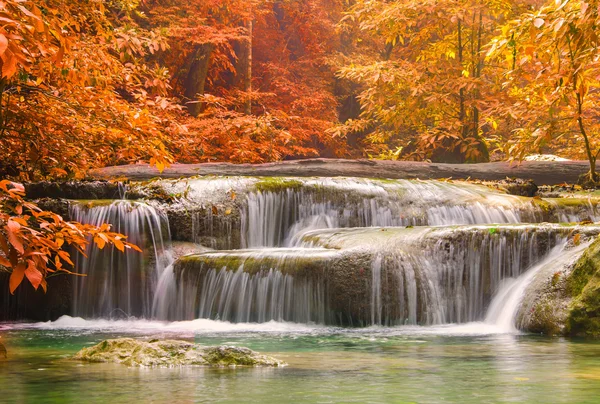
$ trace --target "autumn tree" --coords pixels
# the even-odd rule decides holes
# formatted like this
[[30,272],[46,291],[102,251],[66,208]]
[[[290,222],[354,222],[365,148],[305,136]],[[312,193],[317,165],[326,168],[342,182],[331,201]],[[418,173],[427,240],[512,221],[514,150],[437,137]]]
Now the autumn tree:
[[600,129],[600,101],[598,88],[600,73],[600,45],[598,36],[599,16],[599,3],[595,1],[554,1],[534,12],[525,13],[502,28],[502,34],[491,43],[490,58],[505,62],[506,72],[504,86],[511,99],[497,108],[498,115],[517,121],[518,125],[510,142],[512,158],[520,159],[530,152],[538,152],[545,146],[574,157],[583,156],[591,163],[587,177],[590,182],[597,183],[599,179],[596,169],[596,160],[600,151],[600,139],[597,134]]
[[356,53],[339,72],[339,77],[358,83],[362,89],[357,97],[361,105],[361,113],[358,119],[350,120],[337,128],[333,134],[340,135],[361,131],[368,133],[367,139],[374,153],[398,157],[462,162],[487,161],[489,157],[485,134],[495,129],[485,113],[487,100],[492,97],[491,81],[485,70],[485,47],[500,22],[512,15],[524,5],[519,3],[488,1],[402,1],[382,2],[365,0],[357,2],[343,19],[343,28],[357,25],[362,34],[359,39],[369,50],[358,44]]
[[170,136],[169,148],[180,162],[216,161],[253,162],[275,161],[290,157],[315,156],[326,150],[333,155],[341,155],[345,152],[343,141],[329,136],[326,131],[336,119],[337,100],[333,94],[334,84],[333,69],[327,65],[328,52],[332,52],[336,44],[335,25],[342,7],[337,1],[321,0],[302,2],[286,0],[272,2],[222,1],[181,1],[157,0],[144,3],[152,25],[166,29],[170,39],[170,48],[161,60],[174,72],[172,94],[181,99],[191,116],[176,113],[172,120],[181,124],[181,131]]
[[[26,179],[66,176],[81,177],[88,168],[110,164],[120,164],[145,160],[163,167],[172,159],[165,147],[161,121],[151,110],[149,104],[156,104],[157,98],[166,95],[167,82],[163,71],[138,62],[144,55],[165,47],[165,42],[157,32],[138,32],[125,26],[114,26],[118,22],[127,22],[136,2],[102,2],[90,1],[68,2],[50,0],[36,1],[8,0],[0,4],[0,57],[2,61],[0,84],[0,154],[4,157],[0,168],[4,173]],[[129,101],[117,95],[124,90],[135,97]]]

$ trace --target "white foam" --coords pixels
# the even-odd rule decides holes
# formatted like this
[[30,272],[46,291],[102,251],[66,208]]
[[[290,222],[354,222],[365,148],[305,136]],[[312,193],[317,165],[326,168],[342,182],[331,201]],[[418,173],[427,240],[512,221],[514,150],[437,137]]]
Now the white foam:
[[91,320],[84,319],[80,317],[63,316],[55,321],[32,323],[18,323],[6,325],[6,329],[68,330],[76,330],[98,332],[112,332],[141,333],[164,332],[168,333],[177,332],[211,333],[232,332],[299,333],[306,333],[314,331],[327,329],[327,327],[315,325],[272,321],[264,323],[234,323],[204,319],[199,319],[188,321],[181,321],[169,322],[138,319],[114,320],[99,319]]

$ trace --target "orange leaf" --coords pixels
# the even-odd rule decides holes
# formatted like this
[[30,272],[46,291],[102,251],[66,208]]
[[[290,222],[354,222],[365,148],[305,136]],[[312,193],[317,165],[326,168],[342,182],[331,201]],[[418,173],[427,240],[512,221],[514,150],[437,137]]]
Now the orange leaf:
[[10,293],[13,294],[16,289],[21,283],[23,279],[25,271],[25,267],[24,263],[21,262],[16,266],[11,274],[9,281],[9,285]]
[[17,59],[10,50],[6,50],[2,57],[3,62],[2,67],[2,77],[10,78],[14,75],[17,70]]
[[119,251],[124,252],[125,245],[124,247],[124,245],[120,240],[116,239],[113,242],[115,246]]
[[70,254],[68,252],[64,251],[59,251],[58,254],[63,261],[65,261],[71,265],[74,265],[70,258]]
[[20,254],[24,254],[24,248],[22,243],[18,236],[18,231],[22,225],[13,220],[9,220],[6,226],[7,233],[8,239],[10,243]]
[[130,248],[136,251],[141,252],[143,251],[136,245],[134,244],[127,243],[126,246],[128,248]]
[[0,55],[4,54],[8,47],[8,39],[4,35],[0,33]]
[[106,242],[103,238],[98,236],[94,237],[94,241],[97,245],[99,249],[103,249],[106,243]]
[[36,267],[33,261],[29,260],[28,261],[28,265],[26,271],[25,269],[25,274],[27,278],[31,283],[36,291],[43,279],[43,275],[42,274]]

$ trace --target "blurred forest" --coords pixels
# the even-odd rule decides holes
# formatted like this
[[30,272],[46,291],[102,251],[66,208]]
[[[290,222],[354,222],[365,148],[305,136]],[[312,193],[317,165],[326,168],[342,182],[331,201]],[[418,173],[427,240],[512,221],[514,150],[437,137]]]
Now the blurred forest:
[[125,0],[39,1],[7,0],[0,3],[0,156],[0,175],[23,181],[45,178],[83,178],[89,168],[149,161],[161,170],[172,162],[189,163],[222,161],[255,163],[311,157],[370,158],[421,160],[462,163],[521,158],[532,153],[555,153],[564,157],[588,159],[591,164],[590,178],[596,180],[595,160],[599,150],[599,76],[598,1],[557,1],[395,0]]

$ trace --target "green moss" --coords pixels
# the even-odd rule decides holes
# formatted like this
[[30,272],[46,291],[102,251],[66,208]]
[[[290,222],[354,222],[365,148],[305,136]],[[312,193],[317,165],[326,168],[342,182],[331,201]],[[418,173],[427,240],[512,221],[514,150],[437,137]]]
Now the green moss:
[[571,296],[575,297],[580,295],[585,287],[597,271],[600,270],[600,238],[591,244],[577,262],[568,280],[567,289]]
[[246,273],[253,274],[271,269],[277,269],[286,274],[295,275],[301,273],[310,274],[318,274],[323,272],[331,260],[330,257],[318,255],[292,256],[251,256],[240,254],[236,255],[235,251],[230,251],[225,254],[219,253],[211,253],[193,254],[181,257],[175,264],[175,270],[178,274],[182,271],[202,271],[212,269],[220,270],[224,268],[230,271],[235,271],[242,265]]
[[260,364],[258,358],[252,355],[252,351],[246,348],[224,347],[215,347],[207,349],[205,358],[210,365],[215,366],[226,367],[235,366],[255,366]]
[[586,251],[577,262],[568,281],[567,289],[573,298],[566,326],[567,333],[571,335],[600,337],[600,239],[597,239]]
[[303,182],[296,180],[286,178],[276,177],[264,177],[259,180],[255,185],[255,190],[262,192],[279,192],[288,189],[299,189],[303,187]]
[[585,198],[554,198],[549,200],[555,203],[559,207],[587,207],[591,202],[595,207],[598,203],[598,200],[592,200]]
[[546,335],[558,335],[562,334],[563,330],[560,322],[556,315],[554,308],[547,300],[542,300],[536,304],[532,310],[530,323],[528,327],[528,332],[540,333]]
[[143,341],[130,338],[121,338],[117,339],[106,340],[94,346],[82,349],[72,359],[90,362],[113,362],[132,367],[169,367],[190,365],[227,366],[281,366],[285,364],[276,359],[259,354],[249,349],[226,346],[210,347],[203,347],[184,341],[154,339],[149,341]]

